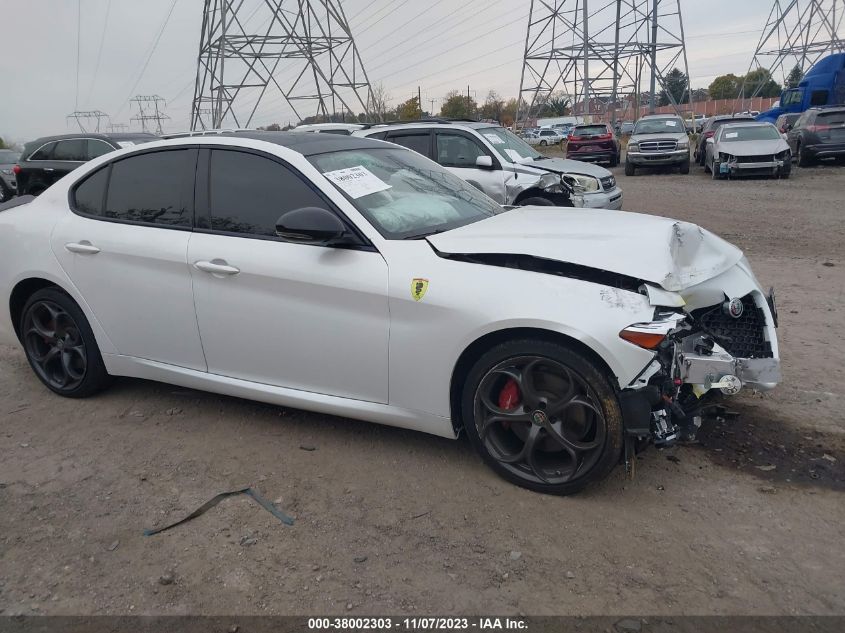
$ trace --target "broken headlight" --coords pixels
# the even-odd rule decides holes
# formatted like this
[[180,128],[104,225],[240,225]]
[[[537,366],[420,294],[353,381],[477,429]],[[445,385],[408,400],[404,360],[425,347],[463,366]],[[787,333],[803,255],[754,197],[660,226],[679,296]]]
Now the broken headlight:
[[601,188],[598,179],[590,176],[577,174],[566,174],[564,177],[573,188],[576,193],[590,193],[600,191]]

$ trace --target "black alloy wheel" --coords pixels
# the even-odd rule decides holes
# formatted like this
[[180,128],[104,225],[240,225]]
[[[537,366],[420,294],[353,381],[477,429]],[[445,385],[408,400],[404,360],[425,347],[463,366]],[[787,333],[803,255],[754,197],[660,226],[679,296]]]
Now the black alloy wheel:
[[[526,353],[508,355],[488,365],[489,353],[478,362],[487,366],[481,374],[478,363],[470,375],[471,395],[465,391],[464,416],[472,421],[466,425],[470,437],[484,459],[496,472],[517,485],[552,494],[570,494],[605,476],[618,461],[621,447],[621,415],[616,397],[606,380],[590,362],[568,348],[549,343],[528,342],[521,347]],[[502,348],[513,349],[520,347],[509,343],[492,350],[495,357]]]

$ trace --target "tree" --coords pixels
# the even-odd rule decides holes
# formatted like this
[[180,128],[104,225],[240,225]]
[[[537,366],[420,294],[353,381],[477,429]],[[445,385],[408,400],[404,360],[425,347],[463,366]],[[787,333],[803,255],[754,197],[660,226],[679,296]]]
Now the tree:
[[708,88],[709,95],[713,100],[728,99],[732,99],[736,98],[739,91],[741,81],[737,76],[732,73],[716,77],[711,83]]
[[0,139],[0,149],[6,149],[7,147],[7,146],[3,138],[1,136]]
[[664,88],[660,93],[658,102],[660,106],[665,106],[674,103],[678,104],[685,100],[689,84],[687,75],[678,68],[674,68],[664,77]]
[[796,64],[792,69],[788,75],[785,82],[785,88],[796,88],[800,82],[803,78],[803,72],[799,64]]
[[782,90],[781,86],[773,79],[770,72],[766,69],[762,68],[757,69],[749,72],[745,77],[742,97],[763,97],[763,98],[779,96]]
[[562,93],[552,93],[548,98],[543,108],[544,113],[553,116],[568,116],[571,112],[571,108],[572,98]]
[[455,118],[475,118],[478,107],[474,99],[457,91],[450,91],[445,97],[440,113],[442,117]]
[[404,102],[397,107],[397,119],[402,120],[421,119],[422,111],[420,107],[418,96],[415,96]]
[[380,83],[371,88],[370,106],[371,116],[378,122],[385,122],[388,117],[388,107],[387,103],[391,99],[383,85]]
[[517,114],[518,102],[516,98],[511,98],[503,105],[500,123],[505,126],[511,126],[514,124]]
[[273,123],[264,127],[260,127],[258,128],[259,130],[268,131],[282,131],[282,127],[277,123]]
[[486,99],[481,108],[481,117],[485,119],[492,119],[501,122],[505,106],[505,102],[498,94],[495,90],[491,90],[488,94]]
[[710,97],[709,92],[706,88],[699,88],[691,90],[691,100],[694,102],[701,102],[709,100]]

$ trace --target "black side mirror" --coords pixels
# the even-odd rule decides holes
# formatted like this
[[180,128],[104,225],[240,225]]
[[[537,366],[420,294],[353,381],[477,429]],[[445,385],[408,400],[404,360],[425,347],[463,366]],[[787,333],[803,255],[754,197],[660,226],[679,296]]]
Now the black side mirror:
[[337,216],[325,209],[317,207],[303,207],[286,212],[280,216],[276,223],[276,235],[292,242],[312,244],[324,244],[334,242],[344,237],[346,233],[346,228]]
[[784,125],[784,131],[787,132],[793,129],[793,124],[788,123]]

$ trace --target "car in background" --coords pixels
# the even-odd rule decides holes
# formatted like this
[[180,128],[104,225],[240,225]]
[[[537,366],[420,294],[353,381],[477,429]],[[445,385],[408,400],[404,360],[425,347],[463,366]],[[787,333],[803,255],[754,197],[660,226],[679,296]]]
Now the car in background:
[[791,152],[787,143],[773,124],[766,122],[742,122],[721,125],[715,135],[706,141],[705,169],[710,171],[714,180],[749,175],[789,178],[791,171]]
[[567,136],[557,129],[547,128],[541,128],[537,133],[539,140],[539,145],[542,146],[558,145],[566,140]]
[[9,149],[0,149],[0,203],[5,202],[15,195],[17,188],[15,173],[15,165],[19,162],[20,153]]
[[681,174],[688,174],[690,165],[690,151],[689,138],[681,118],[673,114],[645,115],[636,123],[626,149],[625,172],[626,176],[634,176],[637,168],[662,167],[678,167]]
[[622,204],[622,193],[613,174],[603,167],[585,162],[541,155],[527,142],[499,125],[479,121],[455,120],[438,117],[420,121],[373,124],[355,132],[352,136],[364,136],[396,143],[424,155],[475,186],[502,205],[507,206],[538,205],[620,209]]
[[[650,441],[666,446],[694,427],[704,394],[773,388],[781,378],[774,299],[761,288],[741,250],[695,224],[646,214],[582,209],[557,214],[542,206],[507,210],[463,180],[415,152],[393,144],[357,137],[271,132],[254,132],[159,141],[96,159],[55,185],[55,194],[0,206],[0,345],[19,345],[44,388],[61,397],[84,398],[110,386],[112,376],[128,376],[327,414],[371,421],[454,439],[465,433],[485,463],[509,482],[544,493],[571,494],[597,482]],[[23,364],[15,361],[2,369],[23,385]],[[443,467],[440,455],[434,455],[430,467]],[[353,457],[365,468],[368,455]]]
[[695,148],[693,152],[693,158],[699,165],[704,166],[705,162],[705,151],[706,139],[712,137],[721,125],[732,122],[749,121],[754,121],[753,117],[749,115],[717,115],[709,118],[705,124],[700,134]]
[[607,162],[612,168],[620,163],[620,144],[610,126],[603,123],[583,124],[574,126],[568,138],[566,152],[567,158],[584,161]]
[[558,123],[551,126],[552,129],[558,131],[561,135],[565,136],[569,136],[570,133],[575,124],[571,123]]
[[787,138],[787,133],[801,116],[801,113],[786,113],[778,116],[774,124],[785,139]]
[[527,143],[532,146],[536,146],[540,144],[540,139],[539,135],[535,132],[524,132],[519,135],[520,139],[521,138]]
[[93,159],[116,150],[156,140],[158,136],[147,133],[135,133],[95,134],[81,133],[43,137],[26,144],[19,161],[15,168],[18,195],[38,195],[51,186],[55,182],[81,165]]
[[630,135],[633,131],[635,125],[635,121],[625,120],[627,121],[622,121],[619,125],[619,135]]
[[684,117],[684,125],[688,133],[696,133],[700,131],[707,119],[706,115],[702,114],[697,114],[690,115],[688,112]]
[[806,110],[787,133],[787,141],[797,161],[798,166],[803,167],[811,164],[820,159],[833,158],[840,160],[845,160],[845,106],[816,107]]
[[300,132],[305,132],[324,133],[342,135],[351,135],[353,132],[362,128],[363,124],[331,123],[320,123],[318,124],[306,124],[298,126],[291,131]]

